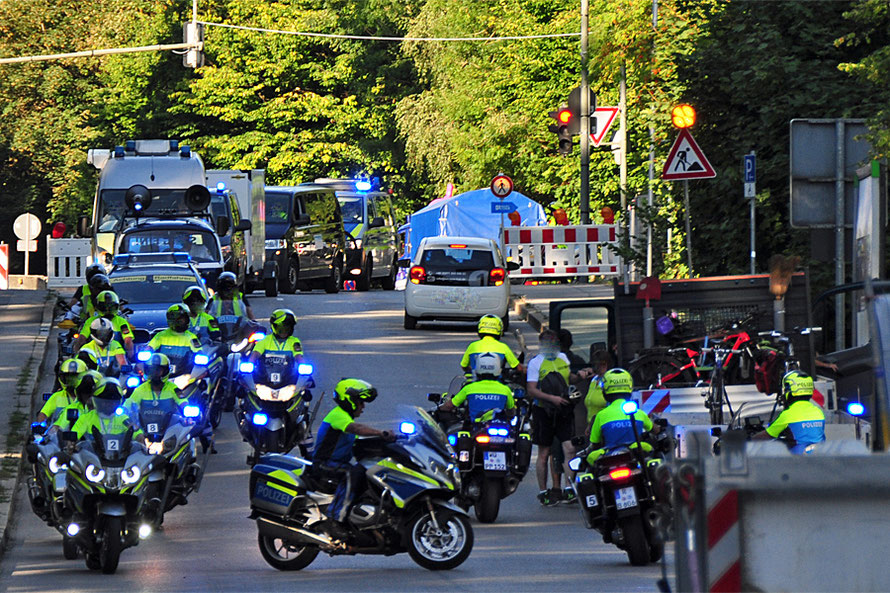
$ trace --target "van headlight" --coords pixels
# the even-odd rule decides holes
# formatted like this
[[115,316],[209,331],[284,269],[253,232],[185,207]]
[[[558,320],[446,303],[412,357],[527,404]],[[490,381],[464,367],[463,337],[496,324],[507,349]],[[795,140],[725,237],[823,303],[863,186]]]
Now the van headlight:
[[93,464],[88,464],[85,469],[85,475],[90,482],[97,483],[101,482],[104,478],[106,474],[105,470],[96,466]]
[[139,467],[134,465],[124,470],[121,475],[122,479],[125,484],[134,484],[140,479],[141,475],[141,471]]

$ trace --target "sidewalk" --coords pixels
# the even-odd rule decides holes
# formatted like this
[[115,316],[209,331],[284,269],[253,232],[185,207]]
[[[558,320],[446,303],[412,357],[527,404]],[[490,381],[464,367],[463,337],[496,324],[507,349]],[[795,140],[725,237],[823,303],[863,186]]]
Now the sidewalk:
[[613,290],[611,283],[551,284],[530,286],[522,285],[511,285],[511,305],[515,313],[537,331],[548,326],[549,304],[551,300],[607,299],[612,297]]
[[[12,506],[16,498],[14,494],[22,464],[22,450],[32,417],[32,403],[35,389],[41,374],[47,372],[44,363],[52,320],[53,301],[48,290],[0,290],[0,410],[0,506],[0,556],[3,551],[9,537],[7,528],[14,511]],[[52,359],[47,362],[51,365],[56,361]]]

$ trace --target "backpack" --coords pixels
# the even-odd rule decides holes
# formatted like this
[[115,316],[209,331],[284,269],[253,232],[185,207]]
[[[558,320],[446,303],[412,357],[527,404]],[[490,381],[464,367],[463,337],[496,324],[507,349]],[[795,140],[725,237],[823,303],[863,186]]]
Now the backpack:
[[781,387],[781,376],[783,365],[781,358],[777,350],[771,349],[761,349],[755,363],[755,384],[758,390],[766,395],[778,393]]

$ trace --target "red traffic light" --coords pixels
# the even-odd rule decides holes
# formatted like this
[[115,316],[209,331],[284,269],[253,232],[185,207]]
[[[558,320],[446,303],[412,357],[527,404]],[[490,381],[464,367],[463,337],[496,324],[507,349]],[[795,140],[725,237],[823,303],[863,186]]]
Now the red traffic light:
[[571,121],[572,117],[572,113],[570,109],[562,109],[557,112],[556,119],[562,124],[567,124]]
[[607,206],[602,208],[600,213],[603,219],[603,224],[614,224],[614,218],[615,218],[613,210]]

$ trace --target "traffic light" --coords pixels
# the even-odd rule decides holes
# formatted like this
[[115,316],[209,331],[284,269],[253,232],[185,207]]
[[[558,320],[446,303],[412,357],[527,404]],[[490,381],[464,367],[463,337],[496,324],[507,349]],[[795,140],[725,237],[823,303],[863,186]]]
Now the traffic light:
[[186,22],[183,26],[183,39],[184,43],[193,45],[195,49],[188,49],[183,55],[183,66],[190,68],[198,68],[204,65],[203,41],[204,37],[203,24],[195,22]]
[[[572,119],[569,124],[569,132],[573,135],[580,135],[581,117],[581,88],[580,86],[573,89],[570,93],[568,99],[568,108],[572,115]],[[596,133],[596,120],[593,116],[596,109],[596,105],[597,99],[596,95],[592,90],[588,89],[589,97],[590,133]]]
[[558,150],[560,154],[567,155],[572,153],[573,147],[573,136],[570,130],[574,118],[572,112],[567,107],[563,107],[556,111],[549,112],[550,117],[554,118],[558,122],[548,126],[549,131],[556,133],[558,138]]

